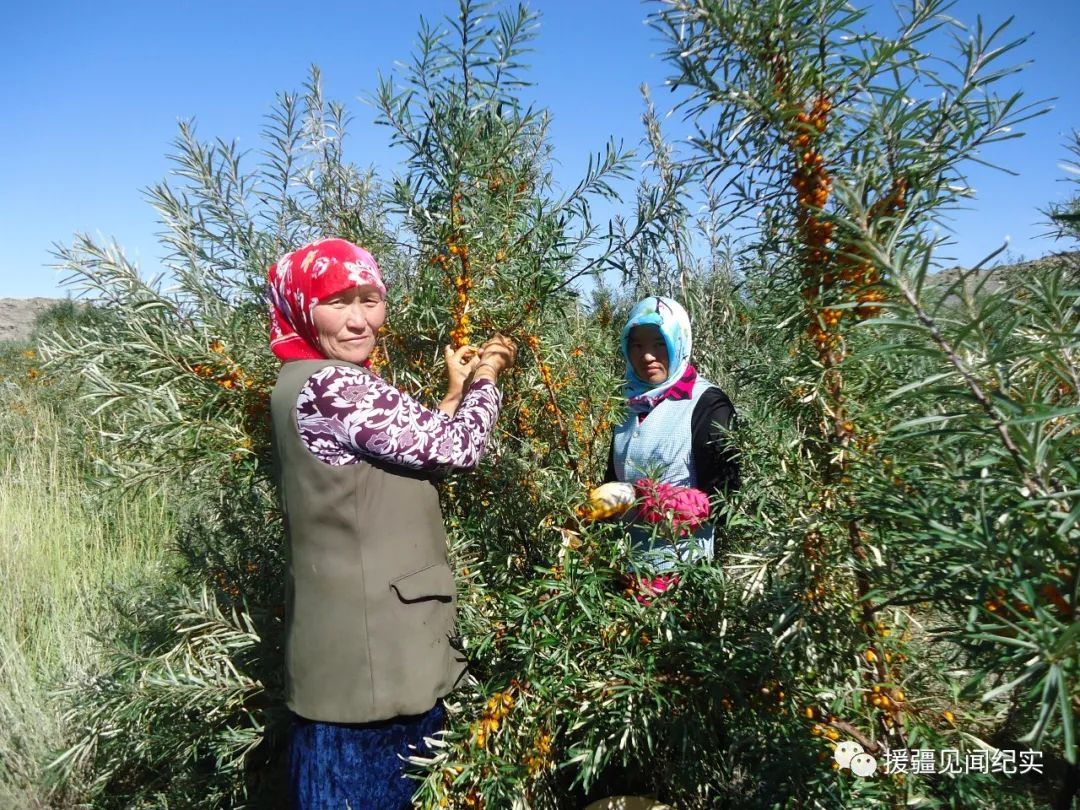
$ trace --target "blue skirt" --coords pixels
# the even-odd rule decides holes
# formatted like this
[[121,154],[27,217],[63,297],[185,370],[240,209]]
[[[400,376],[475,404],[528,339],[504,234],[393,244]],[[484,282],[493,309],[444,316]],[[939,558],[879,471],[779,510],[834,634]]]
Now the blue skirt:
[[444,728],[445,712],[441,701],[425,714],[394,718],[380,722],[357,724],[339,724],[313,721],[294,715],[289,748],[289,766],[290,788],[293,810],[409,810],[419,782],[404,775],[408,764],[399,757],[431,755],[423,739]]

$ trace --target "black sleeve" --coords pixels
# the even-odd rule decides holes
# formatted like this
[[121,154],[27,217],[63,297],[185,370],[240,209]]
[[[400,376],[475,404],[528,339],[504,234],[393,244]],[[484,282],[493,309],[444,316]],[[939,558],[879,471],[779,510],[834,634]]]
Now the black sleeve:
[[614,442],[612,441],[609,449],[608,460],[606,470],[603,478],[602,483],[614,482],[616,479],[614,461]]
[[740,487],[740,476],[737,455],[729,440],[728,431],[735,426],[735,409],[727,395],[719,388],[711,387],[702,395],[693,412],[691,422],[691,441],[692,455],[698,487],[712,498],[716,493],[732,493]]

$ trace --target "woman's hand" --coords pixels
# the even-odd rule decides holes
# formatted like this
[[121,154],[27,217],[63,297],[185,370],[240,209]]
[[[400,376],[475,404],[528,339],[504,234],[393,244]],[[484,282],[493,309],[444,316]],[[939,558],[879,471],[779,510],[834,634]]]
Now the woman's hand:
[[475,373],[475,379],[486,379],[495,382],[499,373],[504,370],[513,366],[516,362],[517,348],[516,344],[506,336],[497,335],[484,343],[480,350],[480,354]]
[[449,346],[445,346],[444,353],[448,382],[446,398],[436,407],[442,412],[452,417],[461,401],[466,383],[475,371],[479,362],[479,351],[476,346],[464,345],[455,351]]
[[464,389],[466,382],[475,370],[479,362],[479,348],[469,345],[465,345],[453,351],[450,346],[445,347],[444,351],[448,384],[448,394],[461,393]]

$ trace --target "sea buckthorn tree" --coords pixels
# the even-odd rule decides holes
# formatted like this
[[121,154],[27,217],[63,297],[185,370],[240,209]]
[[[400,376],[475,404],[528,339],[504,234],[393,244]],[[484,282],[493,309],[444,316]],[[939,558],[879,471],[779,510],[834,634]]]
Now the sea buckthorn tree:
[[[805,734],[819,738],[825,766],[793,768],[789,784],[774,776],[775,795],[791,802],[836,796],[865,807],[921,803],[1026,805],[1034,794],[1066,806],[1077,785],[1074,725],[1080,693],[1074,612],[1077,593],[1077,428],[1075,268],[1051,264],[1029,274],[970,271],[935,274],[947,261],[946,213],[973,194],[964,171],[1039,109],[1000,89],[1016,71],[1006,27],[965,29],[948,16],[949,3],[919,2],[895,9],[895,29],[871,28],[867,11],[842,2],[670,0],[652,18],[671,43],[668,53],[682,106],[697,127],[694,159],[727,207],[728,221],[751,230],[744,268],[755,345],[767,345],[771,364],[739,359],[763,419],[740,447],[745,454],[767,452],[754,472],[769,488],[746,492],[729,568],[771,618],[762,628],[772,637],[770,660],[751,662],[749,648],[737,652],[736,665],[765,672],[772,666],[788,700],[766,738],[787,738],[801,717]],[[857,741],[879,759],[910,749],[1039,749],[1046,773],[1014,778],[970,772],[952,776],[880,773],[873,779],[828,773],[828,748],[841,739]]]
[[[495,14],[488,7],[462,1],[457,14],[436,27],[423,23],[414,67],[380,84],[374,98],[380,123],[406,155],[400,175],[377,178],[346,159],[347,110],[323,97],[317,69],[301,94],[281,94],[266,124],[263,151],[243,154],[233,142],[200,140],[191,122],[180,126],[172,178],[148,191],[163,226],[163,275],[149,280],[115,247],[83,236],[58,250],[59,263],[103,317],[56,330],[46,342],[52,372],[77,377],[83,402],[110,425],[99,480],[123,488],[178,482],[177,566],[137,593],[120,595],[121,626],[106,633],[101,675],[68,689],[73,744],[52,763],[58,775],[90,774],[92,801],[103,806],[263,806],[279,793],[286,716],[281,700],[284,538],[272,480],[267,400],[278,369],[267,345],[266,270],[278,255],[329,233],[367,246],[379,260],[391,290],[390,317],[373,361],[373,369],[415,397],[434,404],[444,376],[441,348],[505,333],[520,344],[519,367],[504,379],[503,415],[482,469],[440,482],[454,562],[460,571],[462,628],[477,679],[463,690],[453,722],[466,733],[487,703],[500,656],[484,646],[506,604],[519,598],[507,583],[533,582],[537,565],[551,570],[562,535],[557,531],[603,468],[617,370],[610,330],[597,330],[573,282],[620,262],[630,244],[662,231],[679,192],[673,183],[640,194],[629,224],[610,230],[593,222],[589,207],[631,176],[632,154],[613,143],[582,161],[586,174],[565,192],[554,185],[547,113],[524,104],[521,55],[535,33],[536,18],[521,7]],[[467,772],[461,797],[483,780]],[[516,782],[503,780],[499,790],[517,790]]]

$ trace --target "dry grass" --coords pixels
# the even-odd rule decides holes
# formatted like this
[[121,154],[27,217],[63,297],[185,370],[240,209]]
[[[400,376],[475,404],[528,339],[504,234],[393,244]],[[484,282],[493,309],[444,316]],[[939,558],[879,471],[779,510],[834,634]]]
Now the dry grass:
[[[60,685],[93,672],[98,652],[94,634],[110,625],[111,596],[154,574],[168,555],[172,524],[166,499],[146,494],[122,497],[96,490],[86,479],[88,447],[80,445],[63,414],[72,410],[59,392],[37,381],[16,383],[9,380],[0,384],[0,807],[49,807],[62,800],[49,789],[44,764],[66,741],[61,704],[54,692]],[[78,801],[68,785],[65,806]]]

